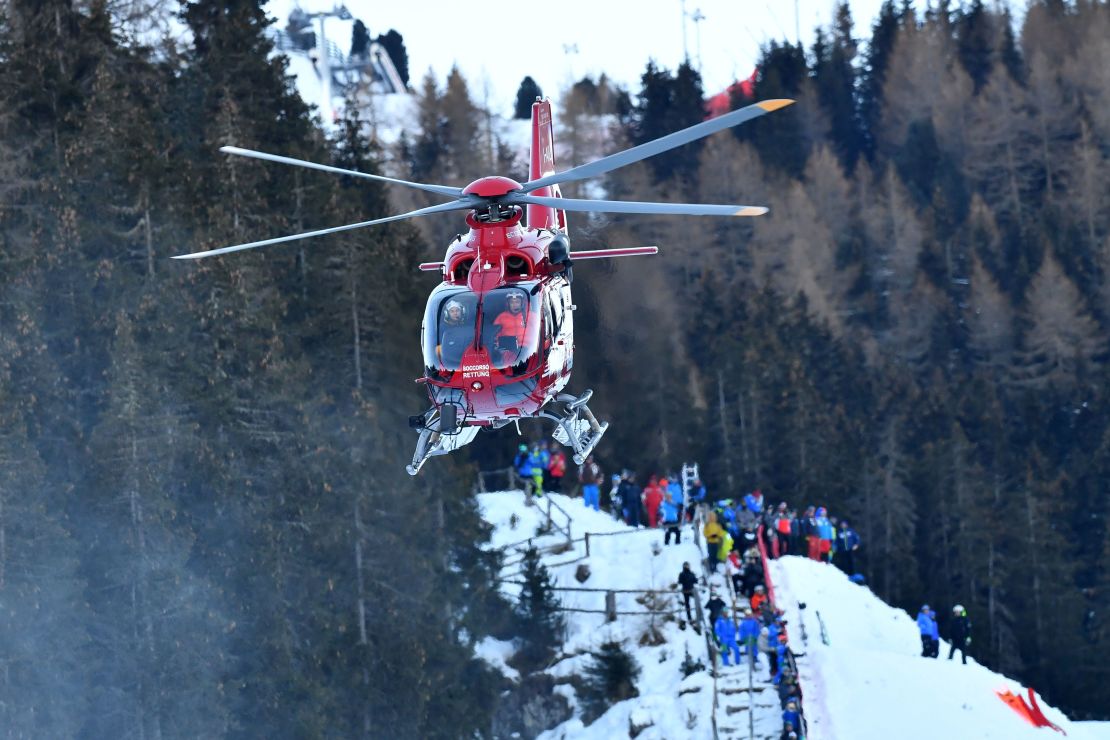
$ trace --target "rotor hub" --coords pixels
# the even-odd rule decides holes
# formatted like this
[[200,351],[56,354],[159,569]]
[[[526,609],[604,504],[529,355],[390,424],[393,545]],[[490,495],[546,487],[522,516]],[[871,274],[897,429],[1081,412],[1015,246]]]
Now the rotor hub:
[[507,195],[512,192],[521,190],[522,184],[508,177],[496,176],[489,176],[473,181],[461,191],[465,195],[474,195],[487,198],[495,198]]

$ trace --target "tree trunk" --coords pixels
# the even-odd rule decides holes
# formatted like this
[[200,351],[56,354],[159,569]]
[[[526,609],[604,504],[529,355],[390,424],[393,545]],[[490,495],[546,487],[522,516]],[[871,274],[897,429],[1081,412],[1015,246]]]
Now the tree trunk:
[[355,388],[362,391],[363,385],[360,336],[361,332],[358,305],[358,281],[351,269],[350,274],[350,307],[352,320],[353,344],[353,357],[355,372]]
[[742,472],[745,477],[748,475],[751,468],[751,457],[749,451],[749,440],[747,420],[745,410],[745,392],[739,391],[737,404],[739,419]]
[[1037,539],[1035,505],[1030,485],[1026,484],[1024,492],[1026,508],[1028,533],[1028,542],[1031,559],[1031,580],[1033,593],[1034,613],[1034,623],[1033,638],[1035,653],[1038,657],[1042,655],[1040,640],[1043,630],[1040,572],[1039,544]]
[[729,490],[734,490],[734,480],[732,448],[727,419],[723,375],[723,371],[718,369],[717,374],[718,396],[718,410],[721,429],[722,445],[727,485]]

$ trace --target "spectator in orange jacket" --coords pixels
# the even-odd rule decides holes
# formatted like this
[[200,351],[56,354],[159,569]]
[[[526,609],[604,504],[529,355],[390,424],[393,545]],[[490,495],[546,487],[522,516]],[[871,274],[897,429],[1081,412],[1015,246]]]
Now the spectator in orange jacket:
[[750,600],[750,604],[752,611],[758,613],[761,606],[767,597],[765,593],[763,585],[757,585]]

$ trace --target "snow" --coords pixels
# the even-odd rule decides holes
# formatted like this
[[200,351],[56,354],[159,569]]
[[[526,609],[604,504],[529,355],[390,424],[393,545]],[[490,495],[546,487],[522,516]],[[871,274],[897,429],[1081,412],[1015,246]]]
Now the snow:
[[491,637],[486,637],[474,647],[476,656],[484,660],[500,670],[504,676],[516,681],[520,679],[520,673],[507,664],[507,660],[512,656],[516,648],[512,642],[497,640]]
[[[786,609],[791,644],[802,651],[801,620],[809,636],[806,657],[798,662],[811,740],[831,740],[844,737],[934,740],[939,737],[1011,740],[1057,736],[1051,729],[1031,727],[995,695],[996,689],[1025,694],[1021,684],[983,667],[969,657],[968,665],[946,660],[948,644],[942,640],[940,659],[921,659],[919,634],[913,616],[882,603],[869,589],[852,583],[834,567],[797,557],[786,557],[770,565],[779,606]],[[1037,697],[1045,716],[1067,732],[1069,738],[1096,738],[1081,727]],[[822,645],[818,612],[824,621],[830,645]],[[806,603],[806,609],[798,610],[798,601]]]
[[[640,646],[637,641],[652,627],[652,616],[620,616],[615,623],[606,623],[604,615],[567,612],[567,639],[561,659],[547,671],[557,680],[580,674],[593,658],[588,652],[611,640],[622,640],[642,668],[637,687],[641,696],[617,704],[589,726],[584,726],[575,700],[575,718],[539,736],[544,740],[571,738],[604,739],[628,736],[630,726],[644,727],[638,739],[711,738],[712,680],[704,670],[684,679],[680,666],[688,649],[692,658],[707,664],[705,641],[701,635],[655,616],[653,623],[665,640],[660,646]],[[671,587],[686,560],[696,564],[700,554],[692,543],[690,527],[684,528],[682,545],[662,546],[663,530],[633,530],[605,513],[585,508],[581,500],[555,494],[537,500],[537,506],[525,507],[522,492],[482,493],[478,498],[484,519],[494,525],[490,546],[501,547],[530,539],[539,547],[564,542],[563,534],[534,536],[551,499],[571,516],[571,535],[577,539],[590,532],[590,557],[586,557],[583,541],[565,552],[543,556],[556,586],[625,589],[658,589],[670,607],[681,603],[677,594]],[[604,593],[558,592],[564,607],[603,610]],[[636,601],[637,594],[617,593],[617,611],[645,611],[645,606]],[[580,564],[588,565],[591,577],[584,583],[578,583],[573,575]],[[503,588],[510,601],[518,597],[520,587],[508,584]],[[502,576],[511,581],[520,568],[509,565]],[[558,687],[564,695],[571,696],[572,688],[565,682]],[[552,516],[561,526],[566,519],[553,508]]]
[[[832,566],[788,556],[770,565],[778,605],[786,610],[791,647],[797,652],[810,740],[967,738],[977,740],[1015,740],[1058,737],[1054,730],[1029,726],[996,696],[997,689],[1024,694],[1023,686],[970,660],[968,665],[946,660],[948,646],[943,641],[940,660],[923,659],[914,617],[881,601],[865,587],[855,585]],[[656,616],[654,625],[665,640],[657,646],[637,644],[653,623],[650,616],[622,616],[613,624],[605,623],[603,615],[568,612],[567,642],[560,658],[547,672],[560,682],[555,691],[571,699],[574,718],[540,735],[541,740],[627,738],[632,727],[643,728],[636,737],[647,739],[712,738],[713,678],[704,670],[684,679],[680,667],[686,653],[707,664],[704,638]],[[696,564],[700,556],[687,525],[681,545],[662,546],[663,530],[632,529],[604,514],[584,508],[581,500],[553,494],[528,508],[520,491],[478,495],[483,517],[493,525],[490,547],[499,548],[531,540],[539,548],[566,541],[562,533],[536,535],[550,499],[569,514],[572,538],[591,532],[589,558],[581,541],[565,551],[542,556],[557,586],[623,589],[659,589],[669,604],[681,604],[671,587],[684,561]],[[590,725],[585,725],[568,677],[580,674],[591,659],[589,652],[614,639],[623,641],[643,669],[636,684],[641,696],[617,704]],[[723,668],[718,679],[721,705],[717,717],[721,737],[748,737],[747,698],[747,668]],[[777,738],[782,725],[777,697],[768,690],[764,668],[755,674],[755,737]],[[1060,726],[1071,740],[1110,740],[1110,723],[1073,722],[1040,699],[1039,704],[1049,720]],[[564,606],[600,610],[604,605],[603,593],[557,592]],[[505,672],[511,644],[487,640],[480,644],[478,654]],[[634,594],[617,594],[617,611],[643,611]],[[589,580],[579,585],[573,574],[582,562],[590,568]],[[520,566],[508,565],[501,577],[513,581]],[[502,590],[513,601],[520,587],[505,583]],[[830,643],[822,644],[818,612]],[[562,527],[566,518],[553,508],[552,516]],[[804,646],[800,628],[804,621],[809,643]]]

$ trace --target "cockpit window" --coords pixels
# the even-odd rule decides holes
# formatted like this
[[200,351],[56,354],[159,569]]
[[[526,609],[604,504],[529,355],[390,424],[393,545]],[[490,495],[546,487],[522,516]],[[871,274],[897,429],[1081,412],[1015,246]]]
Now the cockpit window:
[[539,344],[539,301],[531,292],[532,284],[524,283],[491,291],[483,297],[483,319],[482,345],[489,350],[491,365],[496,368],[512,368],[524,363],[537,352]]
[[479,339],[479,346],[489,352],[491,367],[498,369],[525,367],[529,359],[538,352],[542,308],[539,298],[530,292],[535,283],[523,282],[509,287],[497,288],[481,296],[464,287],[446,284],[439,286],[429,297],[424,320],[423,350],[426,367],[438,371],[457,371],[462,367],[463,353]]
[[429,299],[424,322],[424,347],[425,365],[436,369],[454,371],[461,367],[463,355],[467,347],[473,344],[478,310],[478,296],[464,289],[449,287],[437,289]]

